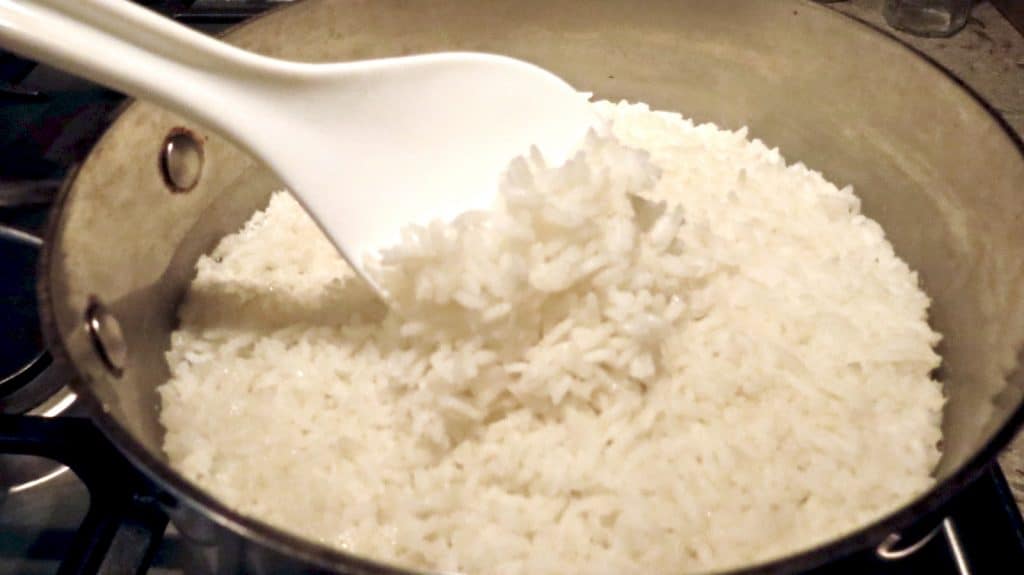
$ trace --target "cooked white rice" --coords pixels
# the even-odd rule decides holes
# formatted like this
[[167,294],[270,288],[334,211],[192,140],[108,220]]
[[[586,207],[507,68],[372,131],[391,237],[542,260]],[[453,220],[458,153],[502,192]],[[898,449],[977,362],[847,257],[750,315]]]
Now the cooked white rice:
[[940,337],[926,323],[928,299],[875,222],[863,216],[851,188],[839,189],[799,163],[787,167],[779,153],[736,133],[635,105],[595,103],[612,133],[591,136],[578,156],[560,169],[547,168],[534,158],[513,162],[496,209],[406,233],[403,245],[384,256],[377,273],[399,311],[388,311],[367,292],[292,198],[281,192],[242,229],[201,260],[168,355],[172,377],[161,389],[166,452],[175,468],[238,510],[329,545],[397,564],[476,574],[673,573],[724,567],[777,556],[839,535],[900,505],[932,484],[940,436],[942,389],[929,375],[940,361],[933,348]]

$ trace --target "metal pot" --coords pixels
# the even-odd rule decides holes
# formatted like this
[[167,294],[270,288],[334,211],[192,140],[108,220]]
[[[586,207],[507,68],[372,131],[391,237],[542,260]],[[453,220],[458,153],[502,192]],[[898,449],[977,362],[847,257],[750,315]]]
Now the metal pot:
[[[936,471],[937,486],[903,508],[839,540],[742,573],[789,572],[811,568],[879,544],[934,511],[982,470],[1023,419],[1024,374],[1017,367],[1024,333],[1024,202],[1019,193],[1024,167],[1020,144],[975,96],[919,54],[867,26],[806,1],[735,0],[551,2],[547,0],[496,0],[488,2],[306,0],[239,27],[226,40],[259,52],[303,61],[345,60],[454,49],[503,53],[535,62],[602,98],[638,100],[730,128],[749,126],[753,135],[822,171],[834,182],[856,186],[865,213],[881,223],[900,256],[919,272],[924,289],[934,298],[931,321],[943,336],[941,377],[949,399],[944,414],[944,456]],[[52,219],[40,280],[45,325],[53,352],[77,372],[74,389],[91,409],[91,418],[124,455],[159,487],[162,504],[184,533],[210,546],[211,554],[250,572],[308,569],[347,573],[396,573],[400,571],[295,537],[230,509],[170,468],[162,451],[156,388],[168,375],[163,353],[197,258],[264,205],[277,184],[270,173],[218,137],[145,103],[128,105],[67,186]]]

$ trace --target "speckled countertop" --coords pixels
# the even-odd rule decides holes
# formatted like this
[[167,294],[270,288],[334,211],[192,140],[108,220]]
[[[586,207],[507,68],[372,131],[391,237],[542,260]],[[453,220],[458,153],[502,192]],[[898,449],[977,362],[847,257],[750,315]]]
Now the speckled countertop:
[[[928,55],[968,84],[996,110],[1018,134],[1024,135],[1024,39],[991,4],[984,2],[976,5],[966,28],[953,37],[944,39],[928,39],[897,33],[899,37]],[[1019,505],[1024,507],[1024,433],[1020,433],[1011,445],[1004,450],[1000,457],[1000,463]],[[892,31],[886,26],[881,14],[882,0],[852,0],[829,5],[833,8]]]

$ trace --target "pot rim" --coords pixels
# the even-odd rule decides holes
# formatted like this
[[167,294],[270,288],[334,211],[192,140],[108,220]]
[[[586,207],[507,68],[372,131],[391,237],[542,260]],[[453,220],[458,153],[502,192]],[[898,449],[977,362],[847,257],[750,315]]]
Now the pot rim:
[[[51,355],[71,373],[70,386],[84,404],[90,419],[128,460],[173,501],[162,503],[172,509],[182,505],[198,512],[224,529],[286,556],[301,560],[321,569],[336,571],[340,568],[357,575],[426,575],[430,572],[398,566],[339,550],[297,535],[232,509],[175,470],[165,461],[153,455],[111,416],[92,393],[86,376],[76,369],[62,341],[53,308],[48,278],[52,239],[57,232],[59,216],[75,184],[77,170],[71,170],[51,208],[40,259],[37,286],[42,327]],[[1024,423],[1024,400],[986,443],[952,474],[906,504],[843,536],[790,554],[752,564],[710,572],[716,575],[768,575],[800,572],[820,567],[831,561],[876,548],[888,537],[916,523],[932,521],[937,527],[943,518],[941,508],[964,488],[983,474]],[[921,59],[967,94],[1003,132],[1020,156],[1024,159],[1024,141],[980,94],[932,58],[890,32],[863,19],[803,0],[806,9],[826,10],[886,42],[894,42],[911,56]],[[280,5],[225,30],[219,37],[229,37],[232,33],[279,11],[300,9],[304,3],[300,0],[288,5]],[[92,147],[101,144],[123,113],[137,102],[129,98],[112,115],[111,123]]]

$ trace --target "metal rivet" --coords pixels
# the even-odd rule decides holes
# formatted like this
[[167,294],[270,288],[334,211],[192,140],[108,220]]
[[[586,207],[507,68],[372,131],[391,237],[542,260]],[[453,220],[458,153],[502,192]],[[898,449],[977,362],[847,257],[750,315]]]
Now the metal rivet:
[[123,332],[116,318],[95,298],[91,298],[85,314],[85,326],[95,351],[106,368],[115,376],[120,376],[123,372],[127,359],[128,351]]
[[193,189],[199,181],[203,170],[204,155],[202,146],[192,132],[179,128],[172,131],[164,141],[161,151],[160,166],[164,180],[172,192],[179,193],[187,192]]

